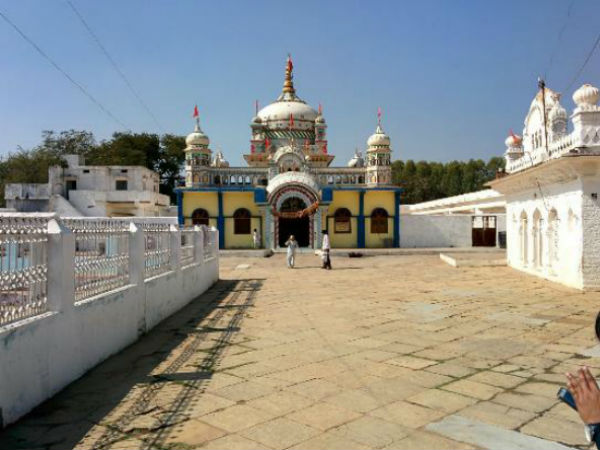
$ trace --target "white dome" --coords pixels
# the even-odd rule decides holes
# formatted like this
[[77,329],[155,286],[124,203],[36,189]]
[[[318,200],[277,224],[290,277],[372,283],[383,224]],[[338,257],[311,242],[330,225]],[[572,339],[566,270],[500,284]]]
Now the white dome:
[[522,137],[519,136],[514,134],[511,134],[506,138],[505,143],[507,147],[512,148],[517,148],[521,146],[522,142]]
[[573,99],[577,106],[593,106],[597,104],[599,97],[599,89],[589,84],[585,84],[575,91],[573,95]]
[[194,131],[187,136],[185,141],[187,146],[209,146],[209,138],[203,133],[198,124],[196,124]]
[[384,133],[380,125],[378,125],[375,133],[368,138],[367,143],[369,147],[380,147],[385,146],[390,147],[390,139],[388,135]]
[[323,116],[319,114],[315,120],[316,123],[324,124],[325,122],[325,120]]
[[258,118],[259,118],[270,127],[279,125],[282,122],[286,127],[289,126],[290,114],[292,114],[295,125],[294,128],[307,128],[307,125],[302,126],[301,124],[308,122],[314,122],[318,114],[314,109],[302,101],[294,100],[290,101],[277,101],[266,106],[258,112]]

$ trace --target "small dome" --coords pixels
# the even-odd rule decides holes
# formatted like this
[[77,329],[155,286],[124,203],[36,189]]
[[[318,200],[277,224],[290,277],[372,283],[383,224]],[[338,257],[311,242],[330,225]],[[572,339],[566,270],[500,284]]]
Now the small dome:
[[185,141],[187,146],[209,146],[209,137],[204,134],[200,128],[198,122],[195,127],[194,131],[187,136]]
[[262,124],[262,120],[258,115],[256,116],[252,119],[252,123],[255,124]]
[[390,139],[388,135],[384,133],[380,125],[378,125],[375,133],[368,138],[367,143],[369,147],[390,147]]
[[364,167],[364,160],[361,153],[357,150],[356,150],[354,155],[347,165],[349,167],[354,167],[352,168],[359,167]]
[[507,138],[506,137],[505,143],[508,148],[517,148],[521,147],[522,143],[522,137],[511,133]]
[[315,123],[324,124],[325,124],[325,120],[323,116],[320,114],[316,117],[315,122]]
[[574,101],[578,107],[583,106],[594,106],[597,104],[599,97],[599,89],[589,84],[584,84],[578,89],[574,92],[573,97]]
[[213,166],[216,167],[221,168],[225,168],[229,167],[229,163],[224,157],[223,153],[219,150],[216,154],[213,161]]
[[564,107],[561,106],[559,102],[556,102],[550,111],[548,115],[549,120],[554,121],[552,120],[561,119],[566,120],[567,118],[567,112]]

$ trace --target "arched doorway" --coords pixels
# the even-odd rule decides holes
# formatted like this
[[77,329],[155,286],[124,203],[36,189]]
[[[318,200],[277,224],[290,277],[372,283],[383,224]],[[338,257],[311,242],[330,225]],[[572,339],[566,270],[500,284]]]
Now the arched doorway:
[[297,213],[307,208],[305,201],[298,197],[289,197],[283,201],[280,208],[278,222],[278,228],[279,232],[278,241],[279,246],[283,247],[290,235],[294,235],[300,247],[306,247],[310,246],[310,222],[308,214],[300,218],[293,216]]

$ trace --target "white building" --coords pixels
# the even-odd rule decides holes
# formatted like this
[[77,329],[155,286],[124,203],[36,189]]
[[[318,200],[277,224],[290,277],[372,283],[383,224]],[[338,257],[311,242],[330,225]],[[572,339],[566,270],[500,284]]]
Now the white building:
[[[506,197],[507,241],[507,260],[509,265],[517,269],[570,286],[582,289],[600,289],[600,204],[598,198],[600,191],[600,109],[598,104],[599,90],[588,84],[582,86],[572,95],[576,106],[570,118],[560,103],[560,95],[541,84],[539,92],[533,100],[527,114],[522,137],[512,134],[506,139],[506,176],[488,184]],[[572,125],[572,131],[568,133],[568,118]]]
[[124,217],[131,216],[158,216],[169,215],[169,197],[159,193],[159,175],[153,171],[141,166],[86,166],[79,155],[66,155],[67,168],[57,166],[49,168],[49,182],[41,184],[7,184],[5,190],[6,206],[22,212],[55,212],[62,216]]

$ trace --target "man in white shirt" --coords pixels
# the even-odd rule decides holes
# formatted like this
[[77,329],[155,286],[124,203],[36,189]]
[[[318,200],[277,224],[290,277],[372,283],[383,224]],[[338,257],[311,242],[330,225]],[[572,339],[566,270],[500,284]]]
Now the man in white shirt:
[[322,268],[330,270],[331,269],[330,252],[330,241],[327,230],[323,230],[322,247]]

